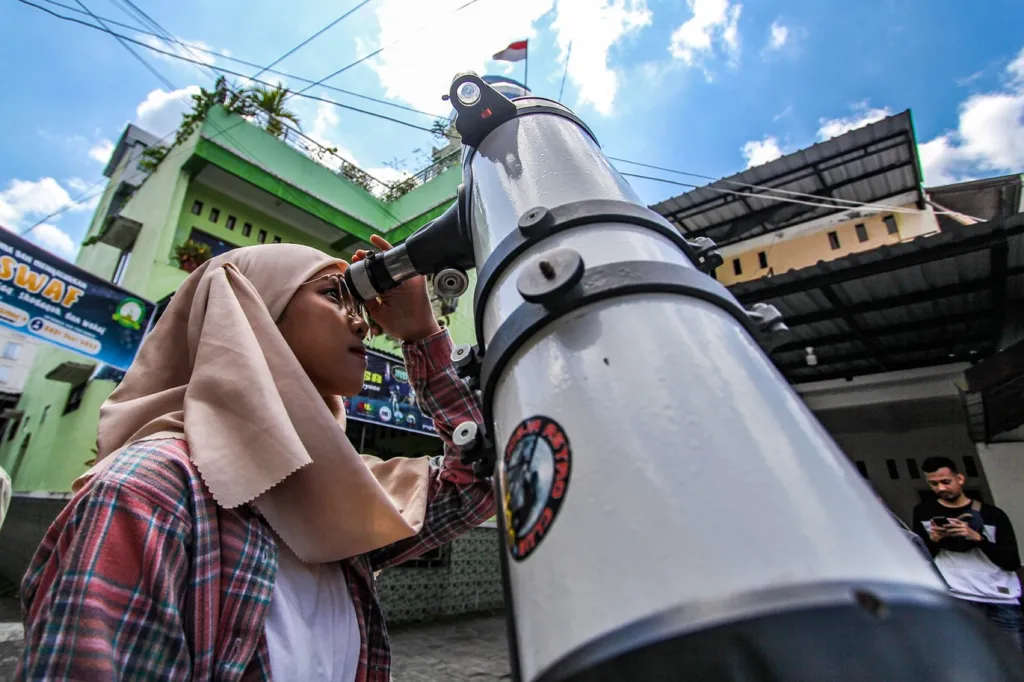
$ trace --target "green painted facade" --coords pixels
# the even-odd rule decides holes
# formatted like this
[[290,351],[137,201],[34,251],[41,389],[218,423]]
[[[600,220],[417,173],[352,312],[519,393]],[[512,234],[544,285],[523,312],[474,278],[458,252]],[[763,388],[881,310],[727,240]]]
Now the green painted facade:
[[[386,203],[250,123],[215,107],[199,130],[186,142],[173,148],[159,166],[133,191],[122,182],[135,160],[127,154],[116,167],[96,209],[87,238],[102,235],[113,214],[142,224],[124,268],[120,286],[149,300],[158,301],[176,290],[187,275],[175,263],[173,250],[196,230],[238,247],[256,244],[261,230],[266,231],[266,242],[302,243],[347,258],[355,244],[377,233],[397,244],[450,206],[462,176],[458,164],[391,203]],[[24,413],[20,422],[6,433],[0,449],[0,464],[12,475],[15,492],[67,493],[73,480],[86,470],[94,448],[99,409],[115,386],[112,381],[88,381],[78,407],[65,413],[72,386],[44,378],[63,361],[87,362],[81,357],[61,349],[44,347],[38,354],[18,407]],[[327,240],[260,211],[218,189],[216,181],[198,182],[197,177],[211,165],[245,182],[246,191],[265,194],[337,229]],[[75,263],[101,278],[112,279],[123,256],[120,250],[101,242],[82,247]],[[472,298],[468,293],[448,322],[456,343],[473,341]],[[379,336],[370,346],[394,353],[401,352],[390,340]],[[192,212],[196,200],[203,203],[199,215]],[[211,208],[220,211],[216,221],[211,220]],[[252,227],[248,236],[242,233],[247,222]],[[234,229],[228,229],[228,217],[234,217]]]

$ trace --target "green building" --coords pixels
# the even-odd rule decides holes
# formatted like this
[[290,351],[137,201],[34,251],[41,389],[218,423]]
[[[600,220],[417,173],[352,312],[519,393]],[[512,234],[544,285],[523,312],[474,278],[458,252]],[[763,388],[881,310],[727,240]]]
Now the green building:
[[[376,233],[397,244],[451,205],[462,177],[457,150],[439,153],[440,159],[416,175],[415,187],[396,198],[385,191],[371,192],[373,180],[293,129],[278,137],[216,105],[186,140],[172,146],[162,157],[153,154],[161,140],[131,124],[125,129],[104,172],[109,179],[76,262],[82,268],[162,306],[188,274],[176,257],[176,248],[190,242],[207,245],[215,256],[234,247],[277,242],[305,244],[347,259]],[[68,499],[70,486],[93,458],[99,409],[116,385],[120,373],[62,349],[45,346],[40,349],[0,447],[0,464],[12,475],[15,497],[0,539],[0,577],[18,581],[46,528]],[[401,606],[390,609],[399,620],[500,605],[493,530],[481,529],[486,538],[468,537],[464,548],[453,547],[418,562],[416,568],[447,569],[409,574],[416,569],[396,569],[397,578],[382,586],[382,595],[401,593]],[[440,454],[441,444],[436,438],[350,421],[349,436],[368,453],[395,454]],[[451,585],[452,562],[463,556],[472,560],[478,587],[480,558],[486,556],[487,578],[495,587],[464,594]],[[468,299],[445,319],[457,343],[473,340],[471,308]],[[371,344],[379,350],[396,355],[400,351],[391,340],[380,335]],[[443,604],[433,597],[446,591],[454,595]]]

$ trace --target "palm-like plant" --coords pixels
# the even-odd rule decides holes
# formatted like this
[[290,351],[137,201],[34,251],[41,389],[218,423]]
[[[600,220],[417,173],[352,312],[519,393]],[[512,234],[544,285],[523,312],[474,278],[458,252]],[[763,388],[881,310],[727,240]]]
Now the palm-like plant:
[[295,113],[285,107],[285,101],[290,94],[288,89],[279,84],[273,88],[262,86],[257,87],[252,90],[252,103],[257,112],[261,112],[266,117],[265,130],[276,137],[280,137],[285,133],[284,121],[287,120],[299,127],[299,120]]

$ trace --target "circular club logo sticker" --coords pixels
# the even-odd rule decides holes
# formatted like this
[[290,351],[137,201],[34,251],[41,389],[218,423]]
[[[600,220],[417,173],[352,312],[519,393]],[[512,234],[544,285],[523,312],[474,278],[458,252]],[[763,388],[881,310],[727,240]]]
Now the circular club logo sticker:
[[536,416],[522,421],[516,428],[505,449],[503,471],[504,511],[508,547],[513,558],[521,561],[528,557],[537,547],[549,531],[556,518],[568,487],[571,470],[571,449],[567,435],[558,423],[548,417]]

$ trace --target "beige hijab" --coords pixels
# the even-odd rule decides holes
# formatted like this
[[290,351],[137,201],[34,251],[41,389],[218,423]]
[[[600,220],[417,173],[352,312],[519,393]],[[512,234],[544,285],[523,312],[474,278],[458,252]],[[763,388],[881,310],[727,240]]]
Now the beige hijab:
[[357,454],[344,432],[344,412],[340,398],[330,406],[314,388],[275,324],[299,286],[325,267],[347,264],[309,247],[277,244],[236,249],[205,264],[184,280],[161,319],[148,336],[127,375],[100,411],[97,465],[75,483],[78,488],[110,462],[110,455],[136,441],[177,436],[187,440],[191,458],[218,504],[229,509],[251,502],[298,557],[309,564],[344,559],[411,537],[421,529],[425,515],[428,485],[428,459],[395,458],[387,462]]

